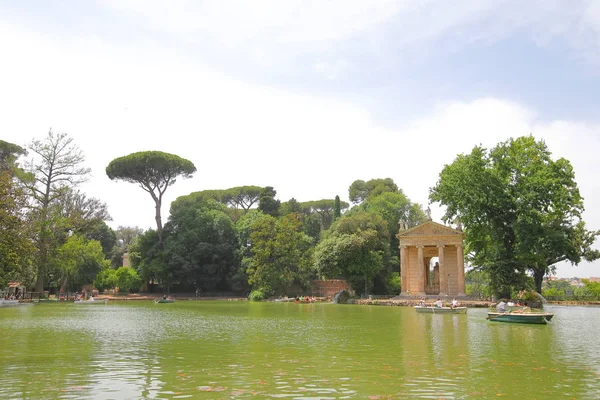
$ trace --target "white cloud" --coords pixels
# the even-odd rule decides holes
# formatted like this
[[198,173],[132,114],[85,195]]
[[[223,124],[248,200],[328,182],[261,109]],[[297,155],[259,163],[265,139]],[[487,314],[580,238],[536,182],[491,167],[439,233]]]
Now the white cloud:
[[199,44],[226,52],[233,52],[262,66],[292,60],[305,53],[335,50],[337,44],[359,38],[363,41],[363,51],[385,58],[392,52],[414,49],[422,53],[435,42],[444,40],[450,50],[456,50],[476,42],[489,43],[522,34],[542,47],[557,41],[565,41],[582,59],[596,64],[600,62],[600,5],[595,0],[533,0],[525,2],[518,0],[485,1],[473,0],[450,2],[443,0],[409,0],[405,1],[383,0],[366,2],[357,0],[312,1],[292,0],[285,1],[269,0],[250,0],[231,3],[214,0],[200,2],[192,1],[177,1],[169,2],[141,0],[105,0],[105,4],[116,12],[131,18],[131,24],[168,34],[180,42]]
[[[600,188],[597,182],[600,125],[596,122],[568,121],[539,121],[534,111],[520,104],[491,97],[468,102],[448,101],[440,104],[427,115],[406,123],[406,128],[399,130],[383,129],[374,122],[368,110],[339,99],[297,94],[263,87],[230,79],[196,64],[185,64],[168,50],[157,48],[128,48],[85,37],[68,42],[32,34],[15,25],[0,24],[0,51],[5,61],[0,66],[3,85],[0,95],[0,128],[2,139],[21,144],[43,137],[49,128],[68,132],[85,152],[94,175],[92,182],[85,187],[88,194],[106,201],[114,220],[112,225],[136,225],[146,229],[154,225],[154,205],[149,195],[132,184],[110,182],[103,171],[112,159],[136,151],[157,149],[177,154],[194,162],[198,169],[194,179],[178,182],[167,191],[162,215],[166,221],[169,203],[178,196],[205,189],[222,189],[242,185],[274,186],[283,202],[293,197],[303,201],[340,196],[346,199],[348,186],[356,179],[393,178],[412,200],[426,205],[429,187],[433,186],[444,164],[451,163],[457,153],[469,152],[477,143],[490,147],[507,138],[530,134],[544,139],[556,156],[564,156],[573,163],[587,209],[585,216],[591,229],[600,228]],[[597,275],[589,266],[571,270],[582,276]],[[351,34],[352,27],[327,36],[333,38]],[[440,218],[441,212],[436,209],[433,218]]]

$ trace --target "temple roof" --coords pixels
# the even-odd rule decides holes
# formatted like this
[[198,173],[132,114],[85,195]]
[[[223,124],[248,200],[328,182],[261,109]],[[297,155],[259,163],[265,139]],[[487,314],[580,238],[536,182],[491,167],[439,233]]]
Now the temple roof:
[[439,223],[430,220],[419,225],[413,227],[407,230],[399,232],[397,236],[399,238],[405,238],[417,236],[451,236],[456,235],[461,237],[465,234],[461,231]]

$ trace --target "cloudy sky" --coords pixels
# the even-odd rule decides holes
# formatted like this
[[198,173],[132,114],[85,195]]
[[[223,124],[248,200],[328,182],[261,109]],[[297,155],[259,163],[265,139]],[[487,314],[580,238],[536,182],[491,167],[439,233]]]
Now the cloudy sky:
[[[192,1],[116,0],[61,1],[33,0],[22,1],[0,0],[0,139],[23,145],[45,136],[49,129],[69,134],[83,150],[94,175],[83,190],[108,203],[114,226],[154,227],[154,203],[148,194],[132,184],[109,181],[104,171],[111,159],[137,151],[158,150],[174,153],[192,161],[199,170],[192,179],[178,182],[167,191],[163,214],[166,223],[170,201],[189,192],[246,185],[273,186],[283,202],[293,197],[300,201],[348,196],[348,187],[354,180],[391,177],[412,200],[427,205],[429,188],[434,185],[443,166],[480,143],[489,148],[506,139],[530,134],[545,141],[556,157],[565,157],[573,163],[586,208],[585,219],[590,229],[600,229],[600,161],[600,1],[500,0],[313,1],[307,0]],[[600,276],[600,262],[560,266],[558,276]],[[433,204],[433,219],[441,217],[442,211]]]

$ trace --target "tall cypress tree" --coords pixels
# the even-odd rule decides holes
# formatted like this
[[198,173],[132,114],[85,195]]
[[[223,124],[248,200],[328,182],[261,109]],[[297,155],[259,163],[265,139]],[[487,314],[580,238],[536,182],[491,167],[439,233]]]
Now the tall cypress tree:
[[340,199],[338,195],[336,195],[335,198],[334,202],[334,206],[333,213],[334,213],[333,217],[333,221],[334,221],[341,217],[341,212]]

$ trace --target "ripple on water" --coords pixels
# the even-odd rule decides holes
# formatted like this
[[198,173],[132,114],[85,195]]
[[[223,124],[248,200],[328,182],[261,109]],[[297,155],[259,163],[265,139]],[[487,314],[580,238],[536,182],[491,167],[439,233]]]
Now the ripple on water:
[[594,336],[600,329],[600,314],[590,309],[556,309],[553,324],[539,327],[491,323],[485,320],[485,310],[471,310],[464,316],[419,315],[404,308],[311,305],[202,303],[181,301],[168,308],[140,304],[111,304],[99,307],[80,307],[66,305],[30,307],[26,311],[0,313],[0,343],[11,352],[0,352],[0,363],[6,366],[0,378],[0,397],[13,398],[249,398],[428,398],[525,398],[533,392],[541,398],[597,398],[600,374],[600,345]]

